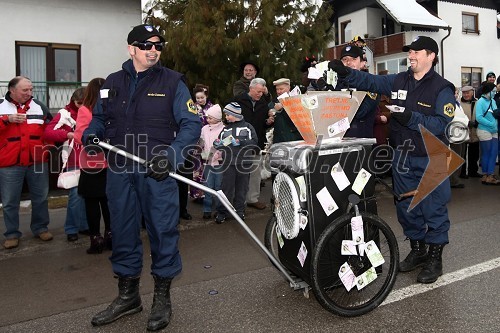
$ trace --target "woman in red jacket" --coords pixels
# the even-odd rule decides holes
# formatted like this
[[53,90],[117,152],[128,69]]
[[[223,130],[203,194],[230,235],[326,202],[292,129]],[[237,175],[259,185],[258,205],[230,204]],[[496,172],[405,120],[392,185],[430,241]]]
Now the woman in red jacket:
[[[88,254],[101,253],[104,248],[111,250],[112,244],[112,239],[110,225],[110,217],[105,190],[106,186],[106,181],[107,163],[103,152],[87,151],[83,149],[80,155],[81,174],[78,189],[78,193],[85,198],[86,211],[89,228],[91,244],[87,252]],[[83,104],[79,110],[75,132],[75,141],[81,144],[82,135],[92,119],[92,114],[93,110],[100,110],[99,96],[100,90],[105,80],[102,78],[95,78],[91,80],[86,88],[83,100]],[[104,220],[105,227],[104,232],[104,238],[100,232],[100,227],[101,213]]]
[[[74,126],[75,126],[79,108],[82,104],[85,88],[82,87],[75,90],[68,105],[61,109],[58,113],[47,126],[44,133],[45,141],[60,144],[67,140],[73,140],[74,134]],[[69,188],[68,196],[67,213],[64,227],[68,242],[73,242],[78,240],[78,233],[88,234],[88,229],[84,199],[78,193],[78,187]],[[67,171],[79,169],[79,157],[82,147],[80,144],[73,142],[73,146],[67,158],[67,162],[66,167]]]

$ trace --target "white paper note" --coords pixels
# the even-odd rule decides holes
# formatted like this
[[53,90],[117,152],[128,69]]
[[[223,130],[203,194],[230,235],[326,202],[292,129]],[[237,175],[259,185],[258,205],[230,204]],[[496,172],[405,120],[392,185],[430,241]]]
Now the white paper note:
[[370,267],[370,269],[369,269],[362,274],[356,278],[356,286],[358,290],[361,290],[372,282],[377,278],[377,274],[374,268],[375,267]]
[[365,250],[368,258],[373,267],[377,267],[383,264],[385,261],[378,247],[373,240],[372,240],[368,242],[367,241]]
[[307,196],[306,198],[307,193],[305,180],[304,176],[298,176],[300,177],[296,177],[295,179],[299,187],[299,198],[301,202],[306,202],[307,200]]
[[335,201],[325,186],[324,188],[317,193],[316,196],[322,207],[326,215],[329,216],[339,208]]
[[364,188],[369,180],[371,176],[371,174],[363,168],[359,171],[359,172],[353,184],[352,189],[353,191],[359,195],[361,195],[362,192]]
[[338,274],[347,291],[350,291],[356,284],[356,277],[353,272],[351,268],[347,262],[345,262],[340,268]]
[[348,118],[349,117],[346,117],[341,119],[335,123],[329,126],[328,127],[328,133],[329,137],[332,137],[338,134],[342,133],[346,131],[350,128],[350,124]]
[[302,267],[304,266],[304,263],[307,257],[308,251],[304,243],[305,242],[302,242],[297,257]]
[[344,255],[357,255],[356,244],[351,240],[343,240],[341,246],[341,254]]
[[352,241],[357,245],[364,243],[364,233],[362,216],[355,216],[351,218]]
[[345,173],[339,162],[338,162],[332,167],[331,174],[331,175],[333,179],[340,191],[344,190],[346,188],[350,185],[350,182]]

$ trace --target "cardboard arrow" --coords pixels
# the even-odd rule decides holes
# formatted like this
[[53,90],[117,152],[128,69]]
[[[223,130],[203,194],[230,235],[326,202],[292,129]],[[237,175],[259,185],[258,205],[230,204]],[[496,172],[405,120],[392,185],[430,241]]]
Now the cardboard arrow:
[[423,126],[419,124],[419,128],[429,157],[429,162],[425,170],[420,182],[409,206],[408,211],[412,210],[416,206],[423,200],[464,163],[464,159],[452,150]]

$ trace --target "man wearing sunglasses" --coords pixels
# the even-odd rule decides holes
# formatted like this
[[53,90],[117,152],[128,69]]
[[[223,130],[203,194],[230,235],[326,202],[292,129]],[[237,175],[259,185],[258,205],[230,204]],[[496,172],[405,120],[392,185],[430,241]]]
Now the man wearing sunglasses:
[[155,283],[153,303],[147,326],[147,331],[157,331],[167,326],[171,316],[170,285],[173,278],[180,273],[182,267],[178,246],[179,234],[177,228],[179,213],[179,200],[176,180],[169,177],[169,173],[183,163],[185,152],[198,141],[201,131],[201,123],[182,74],[161,66],[159,60],[165,41],[156,28],[149,25],[140,25],[133,28],[127,37],[130,59],[124,63],[121,70],[108,76],[101,90],[102,112],[93,111],[93,119],[84,136],[87,142],[96,137],[147,160],[147,167],[113,154],[108,155],[108,168],[106,189],[111,218],[111,228],[113,240],[113,252],[110,258],[114,274],[118,277],[119,295],[106,309],[93,317],[91,322],[95,326],[107,325],[123,316],[141,312],[142,306],[139,291],[139,283],[143,262],[143,250],[140,236],[142,216],[145,221],[150,243],[152,261],[151,270]]

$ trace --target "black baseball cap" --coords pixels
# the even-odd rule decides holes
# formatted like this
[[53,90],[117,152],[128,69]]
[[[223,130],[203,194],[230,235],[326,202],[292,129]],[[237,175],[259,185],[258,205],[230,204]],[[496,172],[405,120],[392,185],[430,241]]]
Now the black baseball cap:
[[410,45],[407,45],[403,46],[402,51],[407,52],[410,50],[414,50],[417,51],[425,49],[433,52],[437,55],[439,50],[438,47],[437,43],[431,38],[426,36],[417,36],[412,42]]
[[154,36],[158,36],[159,37],[161,42],[165,42],[165,40],[160,34],[158,30],[154,27],[150,25],[144,24],[136,26],[129,32],[127,39],[128,44],[131,45],[135,42],[143,42]]
[[354,58],[361,57],[362,60],[363,58],[363,50],[360,48],[354,45],[347,45],[342,49],[341,54],[341,59],[346,56],[350,56]]

